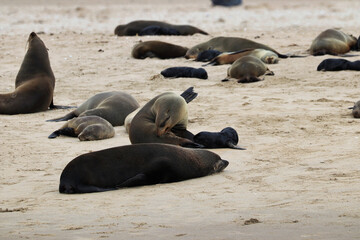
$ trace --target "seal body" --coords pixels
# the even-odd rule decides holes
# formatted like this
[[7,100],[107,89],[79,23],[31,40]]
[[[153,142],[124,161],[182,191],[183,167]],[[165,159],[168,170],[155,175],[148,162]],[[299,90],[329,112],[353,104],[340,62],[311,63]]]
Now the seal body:
[[124,187],[131,187],[154,184],[175,182],[204,176],[219,172],[227,167],[228,161],[222,159],[216,154],[206,150],[198,149],[185,149],[180,147],[164,144],[138,144],[112,148],[80,155],[68,163],[61,174],[59,188],[59,193],[81,193],[98,192],[118,189]]
[[171,67],[161,71],[161,75],[162,75],[167,78],[177,78],[181,77],[188,78],[194,78],[207,79],[208,77],[207,73],[205,69],[201,68],[183,67]]
[[353,36],[346,34],[341,31],[333,29],[328,29],[318,35],[313,41],[311,45],[309,50],[310,54],[315,56],[328,54],[333,55],[345,54],[351,50],[357,50],[357,39]]
[[180,35],[192,35],[196,33],[205,34],[203,35],[207,35],[209,34],[200,29],[190,25],[176,25],[167,23],[165,22],[157,21],[137,20],[139,21],[134,21],[124,25],[118,25],[115,29],[114,31],[115,35],[122,36],[133,36],[138,34],[146,28],[150,26],[153,27],[159,27],[157,28],[176,30],[179,34]]
[[146,27],[142,29],[139,33],[139,36],[152,35],[180,35],[180,32],[175,29],[171,28],[156,26],[151,25],[151,26]]
[[199,53],[196,58],[195,61],[206,62],[210,61],[222,53],[220,51],[209,49],[211,50],[206,50]]
[[141,42],[137,44],[133,47],[132,53],[132,57],[133,57],[137,59],[144,59],[148,57],[152,58],[156,57],[162,59],[176,58],[180,57],[184,57],[188,49],[185,47],[164,42],[160,41],[148,41],[144,42]]
[[355,103],[353,107],[352,107],[348,109],[352,109],[352,114],[354,118],[360,118],[360,101],[359,101]]
[[221,6],[228,7],[237,6],[242,4],[242,0],[211,0],[213,5],[216,6],[216,5]]
[[345,59],[325,59],[318,65],[317,70],[318,71],[334,71],[349,70],[353,70],[360,71],[360,60],[352,62],[349,61]]
[[206,148],[231,148],[235,149],[246,150],[243,148],[237,147],[238,141],[238,135],[235,129],[231,128],[232,127],[228,127],[223,129],[219,132],[208,132],[206,131],[200,132],[194,136],[194,142],[195,142],[202,145]]
[[222,81],[227,81],[229,77],[230,78],[234,78],[237,79],[239,83],[248,83],[253,82],[260,81],[259,77],[266,74],[267,75],[274,75],[261,60],[256,57],[250,56],[245,56],[241,58],[240,58],[233,63],[228,69],[228,74],[227,78]]
[[138,102],[130,95],[124,92],[118,91],[114,91],[108,92],[99,93],[93,96],[87,100],[76,109],[68,114],[62,117],[53,119],[47,121],[63,121],[68,120],[75,117],[82,116],[98,116],[103,118],[109,122],[114,126],[120,126],[124,124],[124,121],[127,115],[139,107]]
[[78,137],[80,141],[84,141],[99,140],[104,139],[111,138],[115,135],[115,131],[113,126],[106,120],[100,117],[96,116],[81,116],[83,117],[78,117],[70,120],[59,129],[51,134],[48,138],[54,138],[60,135],[64,135],[74,137]]
[[38,112],[46,110],[53,106],[53,94],[55,86],[55,78],[51,68],[47,48],[41,39],[33,31],[28,38],[28,49],[15,80],[15,89],[12,93],[0,94],[0,114],[18,114]]

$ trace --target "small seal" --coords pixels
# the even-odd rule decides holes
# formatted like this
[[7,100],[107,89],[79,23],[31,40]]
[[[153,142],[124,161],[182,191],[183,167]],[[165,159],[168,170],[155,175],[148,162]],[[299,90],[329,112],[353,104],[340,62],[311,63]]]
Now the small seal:
[[132,112],[139,107],[138,102],[130,95],[124,92],[118,91],[114,91],[108,92],[99,93],[93,96],[87,100],[76,109],[73,111],[62,117],[53,119],[46,121],[54,121],[52,122],[65,121],[71,119],[75,117],[84,116],[99,116],[103,118],[109,122],[114,126],[120,126],[124,124],[124,121],[127,115]]
[[195,61],[203,62],[207,62],[210,61],[222,53],[220,51],[209,49],[211,50],[206,50],[199,53],[196,58]]
[[334,71],[349,70],[353,70],[360,71],[360,60],[352,62],[345,59],[325,59],[318,65],[317,70],[318,71]]
[[178,78],[182,77],[187,78],[192,78],[207,79],[208,77],[206,70],[204,68],[200,68],[184,67],[171,67],[161,71],[161,75],[162,75],[166,78]]
[[68,194],[79,193],[87,193],[114,190],[121,188],[183,181],[188,179],[197,178],[220,172],[228,166],[229,162],[223,159],[218,155],[205,149],[187,149],[166,144],[136,144],[116,147],[94,152],[87,153],[79,156],[69,162],[62,172],[60,177],[59,192]]
[[180,57],[184,57],[188,48],[160,41],[144,41],[146,42],[141,42],[137,44],[133,47],[132,53],[132,57],[133,57],[137,59],[144,59],[148,57],[152,58],[156,57],[162,59],[176,58]]
[[354,118],[360,118],[360,101],[357,102],[353,105],[355,106],[348,108],[351,109],[352,109],[352,114]]
[[260,81],[259,76],[266,75],[274,75],[274,73],[268,69],[266,65],[259,59],[257,57],[249,56],[245,56],[237,60],[228,68],[227,73],[228,77],[221,81],[229,81],[229,78],[234,78],[238,80],[238,83],[248,83]]
[[200,29],[190,25],[176,25],[158,21],[137,20],[139,21],[134,21],[124,25],[118,25],[115,29],[114,31],[115,35],[122,36],[134,36],[139,34],[140,32],[145,30],[145,28],[150,27],[156,27],[164,29],[171,29],[171,31],[176,30],[179,34],[180,35],[192,35],[198,33],[206,35],[208,35],[209,34]]
[[64,135],[74,137],[78,137],[80,141],[86,141],[99,140],[104,139],[111,138],[115,135],[115,131],[113,126],[106,120],[98,116],[81,116],[83,117],[78,117],[70,120],[66,123],[59,129],[52,133],[48,138],[55,138],[61,135]]
[[213,5],[214,6],[218,6],[216,5],[220,6],[229,7],[237,6],[242,4],[242,0],[211,0]]
[[202,145],[206,148],[229,148],[243,150],[247,150],[244,148],[236,146],[238,143],[238,135],[235,129],[234,129],[230,127],[225,128],[219,132],[210,132],[204,131],[200,132],[194,136],[194,142],[195,142]]
[[159,35],[157,36],[166,35],[180,35],[180,32],[175,29],[171,28],[162,27],[158,26],[154,25],[156,26],[151,25],[143,29],[139,32],[139,36],[154,35]]

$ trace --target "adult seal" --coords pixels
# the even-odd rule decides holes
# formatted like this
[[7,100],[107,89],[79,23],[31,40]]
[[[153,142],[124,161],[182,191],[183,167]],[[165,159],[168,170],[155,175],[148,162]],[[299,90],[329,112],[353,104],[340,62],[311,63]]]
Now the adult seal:
[[206,32],[196,27],[189,25],[176,25],[167,23],[165,22],[157,21],[137,20],[139,21],[134,21],[126,24],[124,25],[118,25],[115,29],[114,31],[115,35],[122,36],[133,36],[138,35],[141,31],[145,32],[144,29],[150,27],[156,27],[164,29],[167,29],[171,31],[175,31],[180,34],[177,35],[192,35],[198,33],[206,35],[209,35]]
[[56,122],[61,121],[65,121],[71,119],[75,117],[88,116],[98,116],[103,118],[109,122],[114,126],[120,126],[124,124],[124,121],[127,115],[132,112],[139,107],[139,105],[135,98],[134,98],[129,94],[119,91],[113,91],[111,92],[107,92],[99,93],[93,96],[87,100],[76,109],[62,117],[53,119],[46,121],[52,121]]
[[52,71],[48,54],[48,50],[42,40],[38,37],[36,33],[32,32],[29,36],[28,41],[28,48],[15,81],[15,89],[12,93],[0,94],[0,114],[16,114],[33,113],[48,110],[46,109],[63,108],[68,108],[64,106],[55,106],[53,103],[53,94],[55,86],[55,77]]
[[313,41],[311,45],[309,50],[310,54],[315,56],[328,54],[333,55],[345,54],[351,50],[358,50],[358,40],[354,36],[346,34],[341,31],[334,29],[327,29],[318,35]]
[[111,138],[115,135],[115,131],[113,126],[106,120],[100,117],[96,116],[81,116],[83,117],[78,117],[70,120],[66,123],[59,129],[52,133],[48,138],[55,138],[61,135],[69,136],[74,137],[78,137],[80,141],[86,141],[99,140],[104,139]]
[[188,48],[173,44],[160,41],[144,41],[146,42],[141,42],[137,44],[134,46],[131,54],[133,58],[140,59],[144,59],[148,57],[153,58],[167,59],[172,58],[184,57],[188,49]]
[[221,159],[219,155],[203,149],[185,149],[180,147],[164,144],[136,144],[106,149],[81,155],[69,162],[60,175],[59,193],[84,193],[108,191],[126,187],[130,187],[183,181],[188,179],[197,178],[220,172],[228,166],[229,162]]
[[352,109],[352,114],[354,118],[360,118],[360,101],[357,102],[353,105],[355,106],[348,108],[351,109]]

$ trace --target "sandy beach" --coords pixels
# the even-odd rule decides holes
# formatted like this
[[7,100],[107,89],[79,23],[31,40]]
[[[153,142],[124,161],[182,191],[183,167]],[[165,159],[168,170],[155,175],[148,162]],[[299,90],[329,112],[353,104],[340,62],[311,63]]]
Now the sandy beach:
[[[189,113],[188,130],[194,133],[202,131],[219,131],[229,125],[238,131],[240,144],[248,150],[218,149],[211,150],[231,163],[222,173],[201,178],[175,183],[123,189],[100,193],[70,195],[58,193],[60,174],[67,163],[81,154],[131,143],[123,125],[115,128],[116,134],[114,138],[99,141],[81,142],[77,138],[63,137],[48,140],[47,136],[64,124],[44,121],[62,116],[72,110],[51,110],[34,114],[0,115],[0,163],[0,239],[152,239],[207,240],[211,239],[302,240],[339,240],[360,239],[360,157],[358,152],[360,144],[360,120],[352,117],[350,107],[360,99],[360,73],[356,71],[320,72],[315,70],[321,61],[335,56],[326,56],[281,59],[278,64],[267,65],[276,75],[265,77],[263,81],[249,84],[239,84],[234,81],[221,82],[229,65],[205,66],[209,78],[205,80],[193,78],[166,79],[159,74],[165,68],[177,66],[201,67],[202,63],[180,58],[166,60],[156,59],[137,60],[131,57],[131,49],[138,41],[157,40],[190,47],[216,36],[243,37],[265,44],[284,54],[305,54],[312,41],[321,32],[331,27],[359,37],[360,2],[355,0],[329,1],[244,0],[243,5],[231,8],[212,7],[209,0],[184,1],[164,0],[107,0],[102,4],[94,0],[50,0],[3,0],[0,9],[0,94],[14,91],[16,76],[26,51],[26,41],[31,31],[37,32],[49,50],[51,66],[56,78],[54,103],[60,105],[79,105],[96,93],[115,90],[128,92],[142,105],[157,95],[169,91],[180,93],[192,85],[199,96],[188,105]],[[117,37],[113,32],[117,25],[140,19],[165,21],[176,24],[190,24],[206,31],[211,35],[175,36],[147,36]],[[360,60],[360,52],[351,52],[350,61]]]

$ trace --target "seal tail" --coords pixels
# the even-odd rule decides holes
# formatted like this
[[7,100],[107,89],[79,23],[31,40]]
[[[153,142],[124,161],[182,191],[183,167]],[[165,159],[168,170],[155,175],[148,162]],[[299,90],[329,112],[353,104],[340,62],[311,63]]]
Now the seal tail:
[[62,117],[51,119],[45,121],[49,122],[53,122],[66,121],[75,117],[77,116],[75,115],[74,111],[71,112]]
[[193,91],[194,87],[191,87],[189,88],[183,92],[180,96],[182,96],[188,104],[190,102],[197,97],[198,93],[197,93]]

